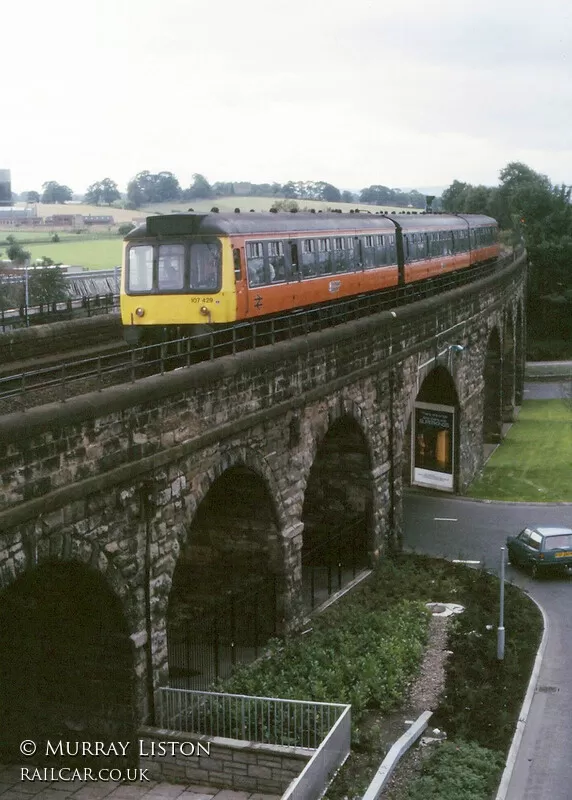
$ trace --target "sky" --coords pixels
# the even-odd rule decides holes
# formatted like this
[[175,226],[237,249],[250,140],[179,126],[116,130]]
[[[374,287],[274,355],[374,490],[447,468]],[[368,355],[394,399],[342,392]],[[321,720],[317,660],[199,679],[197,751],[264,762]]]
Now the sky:
[[412,188],[447,186],[455,179],[496,186],[500,170],[511,161],[521,161],[557,183],[572,184],[572,4],[567,0],[477,0],[407,0],[401,4],[383,0],[221,0],[0,0],[2,79],[0,141],[0,168],[11,169],[13,191],[41,190],[41,184],[52,179],[82,194],[89,184],[109,176],[122,190],[139,171],[172,171],[185,189],[199,172],[210,181],[326,181],[342,189],[358,190],[372,184]]

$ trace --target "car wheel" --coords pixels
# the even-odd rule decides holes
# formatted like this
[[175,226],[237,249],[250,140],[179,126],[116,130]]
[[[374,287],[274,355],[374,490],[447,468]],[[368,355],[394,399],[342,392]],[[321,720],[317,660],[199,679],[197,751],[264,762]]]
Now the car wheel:
[[539,577],[539,566],[537,562],[533,561],[531,565],[531,575],[533,579],[535,579]]

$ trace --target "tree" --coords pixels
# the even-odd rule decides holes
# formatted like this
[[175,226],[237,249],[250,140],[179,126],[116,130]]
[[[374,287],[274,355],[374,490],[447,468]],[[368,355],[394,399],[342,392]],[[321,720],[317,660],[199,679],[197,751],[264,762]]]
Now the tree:
[[214,194],[213,189],[207,179],[202,174],[196,173],[193,176],[193,182],[189,188],[183,192],[183,197],[184,201],[198,199],[207,199],[213,197]]
[[94,183],[88,187],[84,196],[84,203],[98,205],[102,202],[107,205],[111,205],[116,200],[120,199],[121,196],[116,183],[107,177],[102,180]]
[[357,198],[355,194],[348,190],[343,190],[341,193],[341,202],[348,203],[354,203],[357,199]]
[[69,200],[72,200],[72,192],[70,188],[64,185],[61,185],[55,181],[48,181],[42,185],[42,190],[41,203],[60,203],[62,204]]
[[181,198],[182,194],[179,182],[175,176],[170,172],[165,171],[154,174],[144,170],[128,183],[127,190],[127,198],[128,202],[132,207],[137,208],[144,204],[165,202],[171,200],[177,200]]
[[121,198],[121,195],[115,182],[108,178],[104,178],[101,182],[101,194],[103,203],[109,206],[115,201]]
[[441,200],[443,211],[460,212],[464,204],[467,192],[469,188],[469,184],[459,181],[455,179],[451,185],[443,192]]
[[341,191],[331,184],[326,182],[318,182],[316,185],[317,195],[316,199],[320,199],[329,202],[341,202]]
[[26,194],[26,201],[29,203],[36,203],[40,202],[40,194],[36,191],[28,191]]
[[31,305],[49,304],[66,300],[68,296],[66,283],[63,271],[58,267],[33,269],[29,273],[28,287],[29,301]]
[[120,225],[119,224],[118,230],[118,234],[121,236],[125,236],[132,230],[136,227],[133,223],[128,222]]
[[284,211],[286,212],[299,211],[299,206],[296,200],[290,199],[283,199],[274,201],[271,206],[270,211]]
[[101,186],[101,182],[97,182],[90,185],[87,189],[83,199],[84,203],[91,205],[99,205],[102,195]]
[[378,205],[387,205],[391,204],[394,198],[394,191],[385,186],[379,185],[372,185],[360,191],[359,202],[364,203]]
[[29,260],[30,256],[30,252],[23,249],[22,245],[17,243],[13,243],[8,247],[6,252],[9,259],[13,262],[17,264],[22,264]]

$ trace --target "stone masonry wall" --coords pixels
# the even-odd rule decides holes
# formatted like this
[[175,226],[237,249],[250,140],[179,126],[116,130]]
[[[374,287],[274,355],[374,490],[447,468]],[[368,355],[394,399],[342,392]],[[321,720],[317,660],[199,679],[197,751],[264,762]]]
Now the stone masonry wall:
[[[146,769],[151,779],[176,783],[192,783],[248,792],[282,794],[303,769],[313,755],[313,751],[294,747],[267,745],[215,737],[210,738],[155,729],[145,728],[140,731],[140,767]],[[169,742],[168,754],[156,755],[160,750],[160,742]],[[210,754],[206,755],[197,747],[199,743],[210,748]],[[188,742],[182,751],[172,743]],[[191,753],[194,749],[195,755],[185,755],[182,753]]]

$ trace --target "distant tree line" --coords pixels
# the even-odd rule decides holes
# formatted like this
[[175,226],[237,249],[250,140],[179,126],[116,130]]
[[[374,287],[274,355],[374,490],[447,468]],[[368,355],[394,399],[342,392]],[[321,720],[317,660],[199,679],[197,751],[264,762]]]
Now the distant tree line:
[[[255,183],[247,181],[210,183],[203,174],[195,173],[191,185],[183,189],[174,174],[168,171],[155,172],[141,171],[128,183],[126,196],[122,203],[126,208],[136,209],[148,204],[172,201],[188,202],[195,200],[232,196],[268,197],[273,199],[314,200],[336,203],[365,203],[374,205],[425,208],[425,196],[416,190],[406,192],[380,185],[372,185],[357,192],[341,190],[326,181],[289,181],[285,183]],[[48,181],[42,185],[42,192],[30,191],[12,195],[13,201],[23,201],[33,203],[64,203],[73,199],[72,189],[55,181]],[[90,185],[83,196],[83,202],[94,205],[107,205],[116,204],[123,199],[116,182],[107,177]]]
[[127,201],[134,209],[146,204],[178,200],[184,202],[200,199],[210,199],[235,195],[290,199],[295,200],[315,200],[333,203],[344,202],[349,203],[358,202],[377,205],[425,207],[425,196],[417,191],[408,192],[377,185],[373,185],[356,193],[346,190],[342,191],[330,183],[323,181],[289,181],[283,184],[277,182],[260,184],[246,181],[232,182],[216,182],[211,185],[204,175],[195,172],[191,185],[186,190],[181,187],[176,177],[171,172],[162,172],[154,174],[146,171],[140,173],[127,184]]

